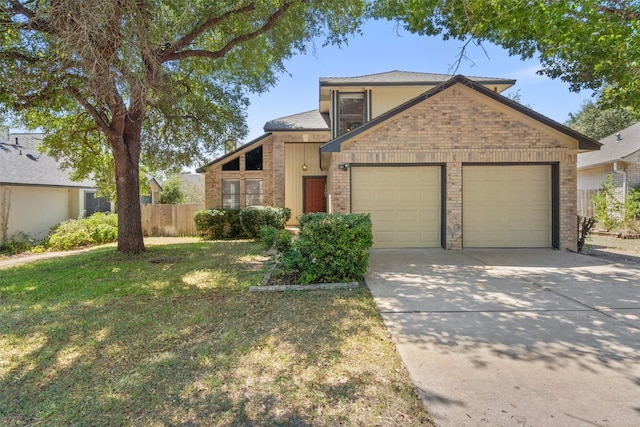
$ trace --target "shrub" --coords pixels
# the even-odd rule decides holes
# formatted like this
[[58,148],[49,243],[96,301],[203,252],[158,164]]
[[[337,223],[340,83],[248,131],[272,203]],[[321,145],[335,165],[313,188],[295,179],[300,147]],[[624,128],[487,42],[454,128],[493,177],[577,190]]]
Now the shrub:
[[206,209],[198,211],[194,214],[194,221],[199,234],[204,240],[217,240],[225,238],[236,238],[243,237],[243,232],[240,225],[239,214],[239,210]]
[[608,175],[606,181],[601,182],[601,189],[592,197],[592,201],[594,208],[595,217],[598,223],[608,231],[614,228],[618,222],[617,217],[620,217],[621,205],[615,195],[615,187],[612,176]]
[[223,238],[224,227],[226,220],[225,212],[221,210],[209,209],[195,211],[194,218],[196,228],[201,237],[206,240],[215,240]]
[[293,237],[290,233],[282,229],[277,232],[274,244],[275,249],[278,253],[283,254],[287,253],[291,248]]
[[578,232],[578,244],[577,246],[578,252],[582,252],[585,243],[587,238],[591,235],[592,230],[595,224],[595,218],[589,217],[584,217],[579,215],[577,216]]
[[275,227],[271,226],[264,226],[260,228],[259,235],[260,242],[262,243],[264,250],[268,250],[274,245],[278,231]]
[[285,255],[283,263],[286,268],[300,271],[300,282],[304,284],[314,283],[352,281],[359,279],[363,276],[367,269],[369,256],[368,251],[373,244],[371,219],[369,214],[326,214],[322,216],[316,215],[303,219],[304,225],[297,240],[292,244],[292,248]]
[[106,213],[95,213],[89,217],[64,221],[53,229],[47,239],[47,246],[53,249],[60,250],[66,250],[94,244],[101,244],[116,241],[118,232],[117,221],[117,215]]
[[629,190],[626,198],[625,209],[625,222],[632,222],[640,219],[640,187],[635,187],[630,189]]
[[288,208],[276,208],[266,206],[268,207],[250,207],[241,210],[239,215],[241,225],[243,230],[249,238],[256,238],[259,236],[260,228],[266,226],[272,226],[278,229],[282,229],[291,216],[291,210]]
[[317,212],[315,213],[306,213],[302,215],[298,218],[300,228],[303,228],[307,223],[320,220],[324,218],[328,215],[327,213]]

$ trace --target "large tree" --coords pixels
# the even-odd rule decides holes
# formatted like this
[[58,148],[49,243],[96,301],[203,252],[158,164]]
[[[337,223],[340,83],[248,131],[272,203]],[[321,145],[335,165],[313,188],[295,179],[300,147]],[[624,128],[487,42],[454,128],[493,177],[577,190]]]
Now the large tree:
[[374,3],[374,16],[399,21],[409,30],[424,35],[441,35],[446,39],[457,39],[467,43],[471,41],[481,42],[486,41],[502,46],[511,54],[525,59],[537,56],[542,63],[540,73],[568,82],[574,91],[586,88],[601,91],[606,101],[619,106],[640,107],[640,2],[636,0],[582,0],[578,1],[534,0],[379,0]]
[[639,121],[640,117],[637,112],[629,108],[606,108],[592,101],[588,101],[583,103],[580,109],[577,113],[570,113],[566,125],[594,139],[598,140],[613,134]]
[[81,177],[100,171],[114,171],[119,219],[118,251],[136,254],[144,250],[139,207],[139,166],[141,157],[149,167],[162,170],[191,163],[246,135],[245,112],[248,91],[263,91],[275,82],[277,74],[283,70],[283,60],[304,49],[307,42],[323,34],[329,42],[338,42],[358,27],[364,1],[320,0],[3,0],[0,13],[0,105],[15,112],[27,126],[41,128],[48,133],[44,143],[48,152],[62,159]]

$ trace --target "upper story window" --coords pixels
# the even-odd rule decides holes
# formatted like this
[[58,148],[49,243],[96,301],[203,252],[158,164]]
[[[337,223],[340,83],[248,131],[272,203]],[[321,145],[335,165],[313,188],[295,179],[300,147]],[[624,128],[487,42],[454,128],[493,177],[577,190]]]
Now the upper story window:
[[236,158],[222,165],[222,170],[225,171],[239,171],[240,169],[240,161],[239,157]]
[[250,151],[245,154],[245,170],[263,170],[263,151],[262,146],[260,146]]
[[339,129],[338,136],[350,131],[361,125],[365,122],[365,93],[338,93],[338,123]]

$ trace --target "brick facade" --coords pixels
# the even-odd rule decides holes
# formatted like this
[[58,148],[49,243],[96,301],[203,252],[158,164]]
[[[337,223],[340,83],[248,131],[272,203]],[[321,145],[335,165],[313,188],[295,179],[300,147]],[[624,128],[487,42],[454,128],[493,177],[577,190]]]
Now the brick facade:
[[[302,179],[305,174],[327,174],[327,211],[334,213],[351,212],[351,182],[350,169],[340,168],[344,164],[378,165],[438,165],[444,168],[444,224],[443,237],[446,249],[458,250],[463,248],[463,172],[466,164],[542,164],[551,165],[554,176],[554,233],[554,243],[560,249],[577,250],[576,205],[577,188],[576,159],[580,137],[539,116],[504,102],[490,93],[479,91],[459,83],[454,83],[424,98],[418,98],[408,106],[398,109],[394,115],[374,120],[353,133],[331,142],[331,149],[323,150],[323,168],[303,173],[299,167],[300,160],[285,159],[285,152],[293,154],[300,152],[284,148],[289,144],[321,143],[329,141],[330,131],[276,131],[246,145],[228,156],[209,165],[206,174],[206,194],[205,203],[207,208],[222,208],[221,183],[224,178],[241,179],[241,194],[245,178],[263,178],[263,199],[265,205],[290,207],[292,196],[298,204],[303,195],[285,196],[285,189]],[[244,171],[244,153],[263,145],[263,171]],[[235,157],[240,157],[240,171],[221,171],[222,165]],[[305,163],[320,165],[320,152],[317,158],[305,158]],[[340,144],[335,151],[336,140]],[[241,207],[245,206],[241,196]]]
[[559,177],[559,248],[576,250],[577,235],[576,224],[576,150],[572,148],[576,141],[520,113],[510,110],[462,85],[454,85],[372,128],[343,142],[340,152],[332,153],[328,185],[332,212],[350,212],[350,172],[339,169],[338,164],[440,164],[446,167],[446,228],[446,249],[462,249],[462,171],[465,163],[515,164],[520,163],[541,163],[558,165]]

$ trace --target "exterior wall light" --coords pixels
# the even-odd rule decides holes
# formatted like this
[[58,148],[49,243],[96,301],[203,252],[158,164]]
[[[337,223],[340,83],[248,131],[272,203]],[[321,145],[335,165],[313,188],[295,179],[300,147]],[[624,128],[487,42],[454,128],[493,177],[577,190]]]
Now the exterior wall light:
[[338,168],[341,170],[345,171],[349,169],[349,165],[348,163],[344,163],[342,164],[338,164]]
[[308,165],[305,163],[307,162],[303,163],[302,167],[302,171],[307,171],[308,169]]

